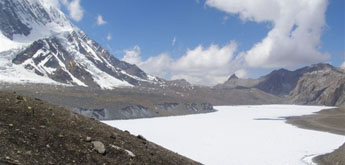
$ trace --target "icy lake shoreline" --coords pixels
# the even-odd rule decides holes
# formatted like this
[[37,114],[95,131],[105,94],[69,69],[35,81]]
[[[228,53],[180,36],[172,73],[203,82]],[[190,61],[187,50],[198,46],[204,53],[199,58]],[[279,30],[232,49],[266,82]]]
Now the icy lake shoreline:
[[328,108],[323,106],[272,105],[260,105],[256,106],[221,106],[215,107],[218,111],[214,113],[192,115],[129,120],[105,121],[103,122],[123,130],[127,130],[136,135],[142,135],[151,141],[180,154],[205,164],[299,164],[312,163],[310,157],[330,152],[337,148],[345,142],[345,136],[332,134],[324,132],[302,129],[286,123],[281,117],[306,115]]

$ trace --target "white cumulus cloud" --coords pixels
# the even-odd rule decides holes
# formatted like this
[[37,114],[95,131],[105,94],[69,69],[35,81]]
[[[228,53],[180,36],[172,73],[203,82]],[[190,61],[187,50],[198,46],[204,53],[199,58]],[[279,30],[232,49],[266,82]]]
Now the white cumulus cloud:
[[125,61],[129,63],[134,64],[140,65],[142,63],[141,56],[141,50],[139,46],[135,46],[131,49],[128,49],[124,51],[125,54],[123,58],[122,57],[122,61]]
[[61,0],[61,3],[66,7],[69,12],[69,16],[74,20],[78,22],[82,20],[84,13],[84,11],[80,4],[81,0]]
[[325,22],[325,14],[329,0],[243,0],[206,0],[207,5],[218,9],[227,13],[237,15],[244,21],[249,21],[271,23],[272,27],[265,38],[264,38],[250,49],[242,53],[247,64],[252,67],[280,67],[302,65],[325,61],[329,59],[329,54],[327,53],[320,52],[320,40]]
[[103,18],[102,15],[98,15],[97,18],[97,25],[99,26],[103,25],[107,23]]
[[170,79],[172,77],[169,75],[173,74],[172,66],[174,65],[174,60],[170,57],[168,53],[163,53],[157,56],[153,56],[149,58],[145,61],[142,61],[138,66],[144,70],[146,72],[152,75]]
[[200,45],[193,49],[188,49],[185,54],[181,57],[177,59],[172,58],[168,53],[163,53],[157,56],[150,57],[146,60],[142,60],[141,55],[140,47],[136,46],[132,49],[128,50],[125,50],[125,54],[122,60],[130,63],[135,64],[148,73],[153,75],[158,76],[169,79],[185,79],[190,82],[194,84],[205,85],[214,85],[218,83],[222,83],[231,74],[238,70],[240,66],[237,58],[234,58],[234,54],[237,49],[237,45],[234,41],[230,43],[223,46],[211,45],[206,48]]

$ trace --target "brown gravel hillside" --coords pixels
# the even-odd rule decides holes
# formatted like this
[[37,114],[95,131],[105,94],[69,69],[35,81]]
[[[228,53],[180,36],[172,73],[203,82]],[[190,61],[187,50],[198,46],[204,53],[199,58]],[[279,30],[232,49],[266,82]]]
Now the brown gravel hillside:
[[143,136],[134,136],[127,132],[116,129],[94,120],[75,114],[70,111],[58,106],[52,105],[38,99],[33,99],[21,96],[14,93],[8,93],[0,92],[0,164],[93,164],[184,164],[200,164],[194,161],[170,151],[148,141]]

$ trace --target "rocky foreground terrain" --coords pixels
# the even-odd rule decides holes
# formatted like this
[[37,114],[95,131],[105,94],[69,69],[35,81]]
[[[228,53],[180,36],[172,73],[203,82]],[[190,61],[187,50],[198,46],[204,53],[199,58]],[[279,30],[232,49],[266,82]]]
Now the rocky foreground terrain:
[[143,136],[133,136],[127,131],[122,131],[86,117],[74,113],[61,107],[49,104],[39,99],[34,99],[11,93],[0,92],[0,165],[60,164],[174,164],[178,165],[183,164],[200,164],[196,162],[165,149],[153,143],[148,141]]

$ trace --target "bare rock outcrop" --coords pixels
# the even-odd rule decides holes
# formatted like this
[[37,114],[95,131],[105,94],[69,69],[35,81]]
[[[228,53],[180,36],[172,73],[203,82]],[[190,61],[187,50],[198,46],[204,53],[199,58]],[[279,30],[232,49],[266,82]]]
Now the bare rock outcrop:
[[295,89],[290,93],[290,98],[294,103],[301,104],[312,104],[334,106],[338,106],[345,105],[345,70],[338,68],[333,67],[322,70],[320,70],[304,74],[299,80],[297,84]]

